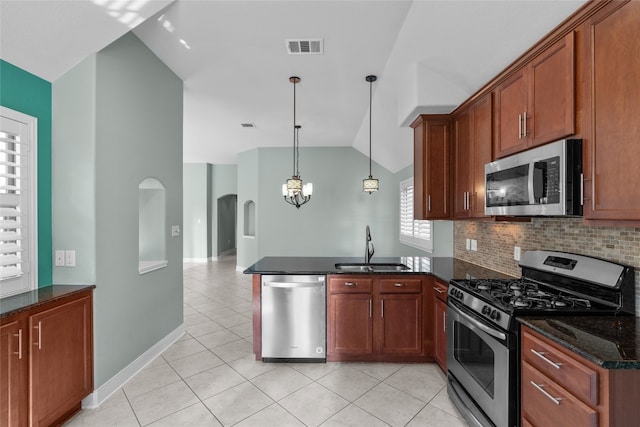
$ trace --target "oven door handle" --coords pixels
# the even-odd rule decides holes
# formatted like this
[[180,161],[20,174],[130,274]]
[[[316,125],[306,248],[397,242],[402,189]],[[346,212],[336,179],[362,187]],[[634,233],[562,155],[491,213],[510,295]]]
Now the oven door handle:
[[452,304],[448,305],[458,314],[464,318],[476,327],[481,330],[495,338],[502,340],[506,340],[506,334],[489,327],[480,322],[476,319],[469,315],[463,312]]

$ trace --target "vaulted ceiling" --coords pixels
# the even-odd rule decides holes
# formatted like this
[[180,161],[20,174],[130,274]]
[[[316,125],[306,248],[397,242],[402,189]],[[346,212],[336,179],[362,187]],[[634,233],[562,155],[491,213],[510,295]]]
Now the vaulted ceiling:
[[[131,30],[184,81],[184,162],[236,163],[238,153],[258,147],[288,147],[292,145],[293,89],[288,77],[295,75],[302,79],[297,88],[297,119],[301,126],[300,146],[352,146],[368,155],[369,129],[369,86],[364,77],[374,73],[379,79],[373,84],[372,133],[372,158],[393,173],[412,163],[412,131],[407,125],[417,113],[448,113],[583,4],[584,0],[552,1],[492,1],[368,0],[352,1],[312,0],[280,1],[156,0],[0,0],[0,58],[52,82],[85,58]],[[291,55],[287,53],[285,39],[323,39],[323,54]],[[253,123],[253,128],[242,127],[242,123]]]

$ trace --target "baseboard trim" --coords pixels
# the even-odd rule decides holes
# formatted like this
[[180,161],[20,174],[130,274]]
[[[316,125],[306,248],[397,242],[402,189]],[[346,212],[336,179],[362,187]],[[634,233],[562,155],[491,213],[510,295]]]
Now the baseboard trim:
[[93,409],[98,407],[108,399],[111,395],[117,391],[132,378],[181,337],[184,333],[184,323],[163,338],[132,362],[85,398],[82,401],[82,408]]
[[213,259],[211,258],[183,258],[183,262],[202,263],[206,263],[211,261]]

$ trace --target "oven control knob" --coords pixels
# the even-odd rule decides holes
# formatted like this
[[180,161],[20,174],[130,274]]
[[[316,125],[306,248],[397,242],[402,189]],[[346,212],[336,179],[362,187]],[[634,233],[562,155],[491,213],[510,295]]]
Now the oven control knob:
[[484,315],[488,315],[490,310],[488,306],[487,307],[486,305],[482,307],[481,313]]
[[500,312],[496,311],[495,314],[495,319],[496,321],[500,320]]

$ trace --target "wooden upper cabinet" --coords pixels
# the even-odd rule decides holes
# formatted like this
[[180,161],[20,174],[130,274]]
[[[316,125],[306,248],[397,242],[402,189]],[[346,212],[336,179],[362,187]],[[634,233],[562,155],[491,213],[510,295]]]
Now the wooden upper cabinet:
[[514,73],[494,90],[495,100],[495,127],[494,152],[495,158],[503,157],[535,146],[558,140],[575,132],[575,69],[574,32],[569,33],[531,60],[528,64]]
[[452,201],[454,217],[457,219],[470,217],[470,210],[468,209],[469,195],[472,191],[471,184],[472,154],[471,125],[471,110],[465,110],[456,116],[453,120],[453,180],[454,180]]
[[588,20],[582,33],[585,47],[584,75],[586,108],[585,115],[587,136],[583,145],[584,169],[584,219],[640,222],[640,186],[636,185],[640,180],[640,169],[638,165],[640,150],[640,2],[636,1],[617,1],[609,4]]
[[526,139],[523,134],[523,115],[527,109],[527,75],[526,68],[518,71],[503,83],[495,89],[495,95],[496,108],[495,115],[495,133],[494,150],[496,158],[505,156],[526,149],[527,146]]
[[453,176],[454,182],[453,201],[454,217],[458,219],[485,216],[484,211],[485,182],[484,165],[492,161],[492,97],[489,93],[454,118],[454,163]]
[[450,201],[450,185],[449,181],[450,169],[450,117],[446,115],[421,115],[410,125],[414,130],[414,218],[419,220],[446,219],[451,218]]

